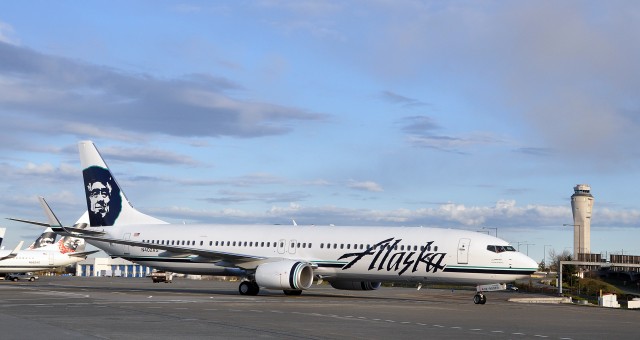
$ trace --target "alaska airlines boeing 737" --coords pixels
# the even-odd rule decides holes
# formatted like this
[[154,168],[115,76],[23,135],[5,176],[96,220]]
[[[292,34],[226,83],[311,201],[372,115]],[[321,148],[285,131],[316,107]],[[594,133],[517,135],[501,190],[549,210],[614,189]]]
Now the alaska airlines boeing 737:
[[180,273],[237,276],[242,278],[238,291],[244,295],[257,295],[260,288],[283,290],[286,295],[298,295],[312,286],[313,280],[327,281],[336,289],[359,290],[376,290],[382,282],[443,282],[484,285],[473,298],[477,305],[487,301],[482,291],[499,289],[497,284],[527,277],[538,267],[534,260],[517,251],[504,240],[477,232],[447,229],[414,227],[368,227],[249,225],[196,225],[170,224],[140,212],[132,206],[92,141],[81,141],[79,146],[90,225],[67,227],[53,225],[55,231],[84,238],[113,257],[119,257],[159,269]]

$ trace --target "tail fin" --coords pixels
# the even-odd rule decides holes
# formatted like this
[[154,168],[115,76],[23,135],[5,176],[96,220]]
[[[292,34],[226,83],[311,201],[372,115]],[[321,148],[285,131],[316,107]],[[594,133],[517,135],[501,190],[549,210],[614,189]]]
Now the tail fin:
[[2,243],[6,232],[6,228],[0,228],[0,249],[4,249],[2,247]]
[[30,250],[41,248],[50,245],[54,243],[57,236],[53,231],[51,228],[46,228],[44,232],[35,240],[35,242],[30,245],[27,249]]
[[90,224],[91,227],[136,224],[164,224],[165,222],[137,211],[131,204],[115,179],[93,142],[89,141],[82,141],[78,143],[83,174],[85,191]]

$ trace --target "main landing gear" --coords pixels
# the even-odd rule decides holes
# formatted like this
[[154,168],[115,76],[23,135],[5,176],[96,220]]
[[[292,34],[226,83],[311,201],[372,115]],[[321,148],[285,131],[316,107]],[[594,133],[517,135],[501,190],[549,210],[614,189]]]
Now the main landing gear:
[[473,300],[474,304],[485,304],[487,300],[486,296],[484,294],[478,293],[474,296]]
[[258,284],[254,281],[243,281],[239,286],[239,293],[242,295],[249,295],[254,296],[258,294],[259,292],[259,288]]

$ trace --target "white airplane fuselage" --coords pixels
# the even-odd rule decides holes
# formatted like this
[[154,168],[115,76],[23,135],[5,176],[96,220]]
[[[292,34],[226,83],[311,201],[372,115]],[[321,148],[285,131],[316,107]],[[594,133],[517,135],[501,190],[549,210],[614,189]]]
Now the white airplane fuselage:
[[[371,227],[240,225],[190,225],[161,224],[157,225],[126,225],[91,228],[105,232],[108,237],[139,242],[201,249],[233,254],[243,254],[276,261],[287,259],[308,262],[314,266],[313,274],[331,280],[405,281],[418,282],[452,282],[476,284],[514,281],[528,276],[536,270],[537,263],[525,255],[516,251],[497,252],[488,250],[488,246],[509,246],[506,241],[481,233],[461,230],[417,227]],[[242,275],[243,269],[235,268],[195,255],[180,257],[160,249],[86,240],[114,257],[121,257],[141,264],[168,271],[193,274],[226,275]],[[243,264],[243,268],[252,268],[250,260]]]
[[[6,259],[0,261],[0,273],[10,273],[36,271],[50,269],[69,265],[84,260],[84,258],[70,256],[66,254],[62,254],[58,249],[42,248],[39,249],[19,251],[15,257]],[[0,253],[0,257],[4,255],[4,251]]]

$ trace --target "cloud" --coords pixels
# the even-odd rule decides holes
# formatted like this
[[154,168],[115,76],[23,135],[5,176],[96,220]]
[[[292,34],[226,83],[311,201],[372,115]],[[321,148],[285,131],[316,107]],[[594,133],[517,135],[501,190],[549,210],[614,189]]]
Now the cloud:
[[425,103],[416,99],[411,98],[407,97],[394,93],[390,91],[384,91],[379,94],[379,96],[381,99],[394,104],[398,104],[409,107],[414,107],[430,105],[427,103]]
[[[515,137],[543,148],[556,150],[559,157],[627,160],[638,156],[640,151],[634,147],[640,125],[640,104],[637,99],[637,90],[640,86],[640,45],[634,42],[640,38],[639,4],[631,2],[602,3],[573,1],[557,2],[492,2],[438,3],[411,1],[380,1],[362,11],[368,20],[360,20],[365,26],[360,31],[377,38],[367,40],[365,35],[352,39],[349,52],[359,65],[367,65],[371,72],[384,80],[419,81],[427,87],[452,89],[451,94],[479,108],[479,112],[499,121],[522,128],[523,133]],[[441,147],[433,139],[419,143]]]
[[352,189],[356,190],[374,192],[380,192],[384,191],[380,185],[372,181],[358,181],[350,180],[347,186]]
[[0,42],[4,43],[13,44],[17,44],[18,42],[12,38],[14,31],[12,26],[6,23],[0,21]]
[[431,117],[425,116],[412,116],[403,118],[402,121],[404,124],[401,129],[405,132],[412,135],[418,135],[427,136],[432,134],[436,130],[440,129],[437,123]]
[[7,116],[18,115],[31,117],[29,124],[6,120],[9,126],[24,131],[40,131],[54,124],[58,129],[48,132],[79,135],[83,138],[94,136],[100,137],[107,136],[127,140],[138,134],[153,134],[186,137],[213,137],[228,136],[246,138],[285,134],[293,130],[296,124],[326,121],[326,115],[280,105],[235,98],[228,93],[241,89],[240,85],[226,79],[204,74],[192,74],[174,79],[162,79],[144,74],[131,74],[124,71],[44,54],[29,49],[0,42],[0,103],[3,114]]
[[223,190],[218,193],[218,197],[214,198],[205,198],[204,200],[208,202],[220,204],[234,204],[244,202],[264,202],[269,203],[292,202],[296,202],[303,201],[309,197],[309,194],[301,192],[290,192],[278,193],[274,192],[268,193],[254,193],[234,191]]
[[151,163],[156,164],[173,164],[196,165],[203,165],[199,162],[190,157],[164,150],[151,148],[133,148],[111,147],[106,147],[101,149],[101,154],[106,158],[112,160],[119,160],[127,162]]

